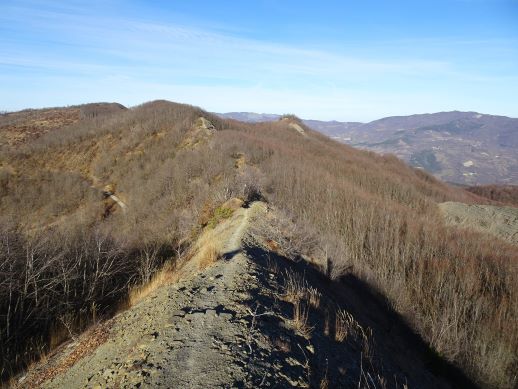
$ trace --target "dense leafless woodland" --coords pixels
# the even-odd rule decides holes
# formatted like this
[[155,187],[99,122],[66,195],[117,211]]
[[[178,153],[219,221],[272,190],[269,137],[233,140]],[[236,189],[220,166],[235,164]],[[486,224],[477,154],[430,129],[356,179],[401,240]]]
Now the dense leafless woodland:
[[[303,135],[288,125],[298,119],[291,117],[272,123],[253,124],[225,121],[193,107],[158,101],[131,109],[99,114],[91,109],[72,124],[2,148],[0,160],[0,348],[2,374],[4,378],[51,347],[119,307],[131,287],[145,282],[165,262],[173,263],[206,224],[216,208],[229,198],[262,196],[296,223],[299,232],[281,237],[322,263],[331,262],[331,277],[338,278],[351,272],[365,281],[414,327],[437,353],[461,367],[470,376],[484,386],[513,387],[516,383],[518,338],[517,249],[494,238],[444,226],[435,204],[442,201],[483,202],[482,198],[461,189],[449,187],[421,171],[411,169],[393,157],[355,150],[305,128]],[[125,211],[113,203],[102,188],[107,185],[128,205]],[[209,119],[217,130],[207,134],[195,130],[200,117]]]
[[485,185],[483,186],[475,186],[467,188],[468,191],[495,201],[502,203],[506,205],[518,206],[518,185]]

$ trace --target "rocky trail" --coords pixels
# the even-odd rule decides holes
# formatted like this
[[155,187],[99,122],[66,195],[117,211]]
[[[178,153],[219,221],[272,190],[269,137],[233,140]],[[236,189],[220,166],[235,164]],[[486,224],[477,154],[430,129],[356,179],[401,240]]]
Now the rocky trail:
[[[446,381],[433,374],[417,348],[405,343],[397,328],[395,319],[375,313],[381,308],[370,300],[345,302],[358,296],[353,290],[337,293],[330,290],[330,282],[306,264],[293,262],[259,245],[246,244],[254,219],[267,217],[268,207],[263,202],[254,202],[247,208],[240,208],[210,231],[210,236],[201,237],[195,254],[178,271],[178,280],[157,289],[139,303],[59,350],[44,363],[40,363],[18,382],[18,387],[69,388],[136,388],[153,387],[176,388],[211,388],[302,387],[339,388],[451,387]],[[220,243],[219,259],[205,267],[203,249],[209,238]],[[74,358],[84,345],[92,343],[96,346],[79,358]],[[363,317],[357,310],[365,310],[368,314]],[[376,324],[380,319],[390,321]]]

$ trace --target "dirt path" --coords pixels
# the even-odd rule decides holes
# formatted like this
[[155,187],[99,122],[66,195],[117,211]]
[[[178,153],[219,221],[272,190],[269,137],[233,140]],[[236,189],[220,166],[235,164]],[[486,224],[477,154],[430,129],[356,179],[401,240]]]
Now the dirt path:
[[121,209],[125,212],[127,208],[127,206],[120,198],[113,194],[112,193],[109,197],[118,204]]
[[[448,388],[447,384],[433,375],[406,344],[389,340],[395,335],[391,328],[387,334],[387,320],[381,320],[374,337],[366,326],[362,326],[349,314],[345,315],[347,333],[343,339],[337,340],[337,314],[347,308],[347,300],[354,299],[360,310],[365,304],[360,297],[347,293],[342,297],[329,289],[330,283],[322,274],[301,262],[295,263],[271,251],[253,234],[256,218],[268,220],[269,211],[264,203],[254,202],[247,208],[238,208],[233,215],[202,235],[195,247],[198,251],[178,272],[179,281],[159,288],[139,303],[114,318],[105,327],[107,340],[66,369],[41,384],[45,388],[259,388],[304,388],[326,386],[332,388],[382,387],[389,388]],[[77,342],[65,347],[48,361],[33,369],[19,387],[30,387],[36,376],[49,376],[48,371],[64,363],[82,345],[96,341],[85,334]],[[292,279],[302,288],[319,288],[318,301],[310,304],[306,297],[296,303],[288,298],[286,281]],[[221,258],[206,268],[203,249],[209,243],[219,242]],[[296,324],[297,304],[301,310],[305,329]],[[383,338],[383,345],[375,340]]]
[[189,263],[191,278],[161,289],[144,301],[117,317],[108,341],[102,345],[91,355],[77,362],[68,372],[45,383],[42,387],[57,388],[95,387],[93,388],[156,386],[179,388],[204,388],[226,386],[233,383],[237,386],[242,386],[251,379],[243,361],[247,359],[247,335],[249,331],[248,312],[242,303],[251,297],[246,290],[251,280],[248,269],[248,260],[241,251],[241,242],[248,225],[249,215],[265,212],[265,207],[257,202],[248,209],[239,209],[231,219],[215,228],[214,236],[225,241],[223,252],[225,259],[197,274],[191,270],[196,269],[199,258],[194,257]]

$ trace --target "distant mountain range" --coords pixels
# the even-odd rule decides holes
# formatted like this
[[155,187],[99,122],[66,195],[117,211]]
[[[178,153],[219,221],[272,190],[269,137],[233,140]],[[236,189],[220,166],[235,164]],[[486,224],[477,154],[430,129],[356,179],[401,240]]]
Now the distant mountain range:
[[[311,120],[303,120],[306,125],[335,139],[356,147],[382,153],[392,153],[415,167],[424,169],[445,181],[468,185],[473,185],[497,183],[502,184],[518,184],[518,119],[500,116],[482,114],[475,112],[465,112],[453,111],[418,115],[388,117],[367,123]],[[278,120],[281,115],[241,112],[230,112],[220,116],[248,122],[257,122]]]

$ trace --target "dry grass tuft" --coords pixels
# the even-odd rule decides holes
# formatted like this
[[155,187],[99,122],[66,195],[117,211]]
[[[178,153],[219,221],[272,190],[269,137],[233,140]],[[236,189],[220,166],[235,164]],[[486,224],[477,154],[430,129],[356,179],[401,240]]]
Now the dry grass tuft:
[[367,359],[371,360],[373,356],[373,348],[372,344],[373,338],[372,330],[369,326],[365,329],[362,327],[358,325],[359,331],[361,338],[362,344],[363,354]]
[[309,322],[310,307],[318,308],[320,304],[321,295],[316,288],[310,287],[304,277],[291,270],[287,270],[284,275],[284,293],[283,298],[284,300],[292,303],[294,308],[293,315],[292,324],[295,330],[305,337],[309,337],[313,329]]
[[335,318],[335,340],[338,342],[343,342],[347,338],[349,334],[356,334],[358,328],[362,329],[350,313],[344,310],[339,309],[336,313]]
[[295,330],[301,335],[307,338],[311,335],[313,328],[309,323],[309,312],[310,310],[308,305],[302,301],[298,301],[294,303],[294,307],[292,325]]
[[199,264],[198,266],[200,271],[214,264],[219,258],[220,254],[216,244],[212,243],[208,243],[201,249],[200,254]]
[[126,309],[131,307],[139,303],[153,292],[159,288],[163,286],[168,284],[173,281],[174,271],[174,267],[173,262],[169,261],[164,264],[162,268],[151,277],[150,281],[142,285],[136,286],[130,289],[126,303],[120,308]]
[[321,294],[316,288],[308,286],[307,291],[307,295],[308,301],[311,306],[315,308],[319,308],[320,306]]
[[301,276],[294,272],[290,270],[285,272],[284,283],[284,288],[285,292],[283,298],[284,296],[285,301],[291,302],[295,304],[305,298],[307,294],[307,287],[306,282]]

